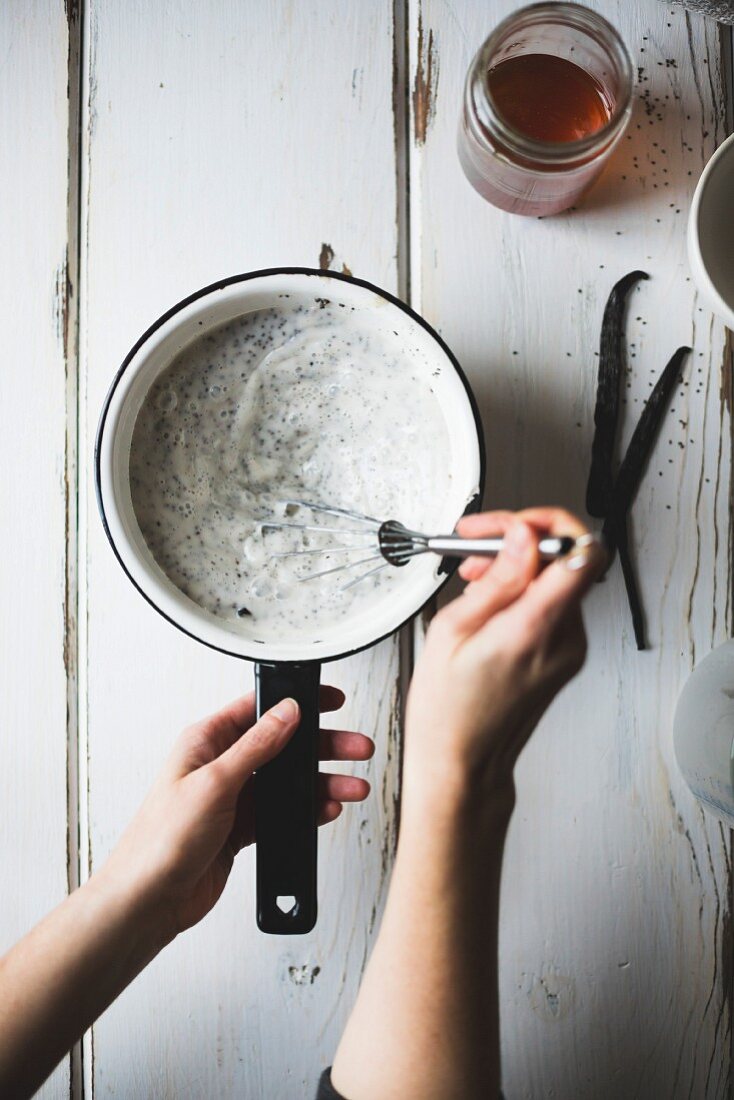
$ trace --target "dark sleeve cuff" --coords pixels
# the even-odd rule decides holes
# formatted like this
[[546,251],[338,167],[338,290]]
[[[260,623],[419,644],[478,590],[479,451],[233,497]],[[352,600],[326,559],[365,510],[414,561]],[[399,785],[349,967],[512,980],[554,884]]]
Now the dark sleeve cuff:
[[323,1072],[320,1078],[316,1100],[345,1100],[345,1098],[335,1091],[331,1083],[330,1071],[330,1067]]
[[[316,1100],[347,1100],[338,1093],[331,1084],[330,1067],[325,1070],[320,1078]],[[501,1093],[498,1100],[504,1100]]]

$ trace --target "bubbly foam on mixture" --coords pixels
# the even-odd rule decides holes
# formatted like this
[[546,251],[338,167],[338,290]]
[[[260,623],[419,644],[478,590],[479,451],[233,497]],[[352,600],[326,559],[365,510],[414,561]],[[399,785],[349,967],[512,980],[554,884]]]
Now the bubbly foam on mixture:
[[[434,528],[450,488],[449,438],[439,404],[425,377],[401,351],[401,342],[369,324],[351,307],[319,300],[312,305],[291,305],[254,312],[211,331],[185,348],[151,387],[135,422],[130,453],[130,485],[135,516],[150,552],[171,581],[196,604],[228,622],[230,628],[263,641],[317,639],[320,627],[356,613],[365,601],[388,600],[415,562],[401,570],[388,566],[350,588],[343,587],[381,560],[312,580],[302,580],[309,574],[377,553],[375,534],[361,533],[360,525],[283,504],[291,498],[334,505],[426,530]],[[269,530],[262,524],[277,517],[338,531]],[[292,550],[308,551],[292,558],[274,556]],[[334,548],[346,545],[358,548],[347,554]]]

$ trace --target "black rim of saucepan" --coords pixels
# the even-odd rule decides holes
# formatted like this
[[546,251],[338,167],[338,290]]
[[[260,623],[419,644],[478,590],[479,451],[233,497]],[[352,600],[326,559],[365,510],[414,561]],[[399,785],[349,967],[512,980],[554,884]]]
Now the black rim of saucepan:
[[[391,630],[360,645],[330,657],[283,661],[245,656],[204,640],[166,613],[141,587],[129,572],[112,536],[105,511],[101,485],[101,452],[103,435],[112,398],[128,366],[144,344],[164,324],[191,303],[232,285],[264,277],[283,275],[311,276],[355,284],[392,303],[423,328],[435,341],[451,363],[464,388],[474,421],[479,451],[479,481],[476,495],[468,502],[464,514],[477,511],[481,505],[486,473],[486,458],[481,419],[471,387],[459,363],[439,334],[421,317],[400,299],[367,281],[337,272],[301,267],[282,267],[262,269],[227,277],[190,294],[160,316],[139,338],[117,371],[102,408],[94,448],[95,491],[102,524],[110,545],[127,578],[148,604],[182,633],[219,652],[255,663],[258,717],[281,698],[292,694],[301,704],[301,723],[283,752],[257,773],[255,787],[255,812],[257,835],[257,924],[264,933],[302,934],[312,930],[316,920],[316,836],[319,714],[318,695],[320,664],[354,655],[388,638],[421,612],[446,584],[456,567],[456,562],[444,559],[439,570],[445,575],[426,601]],[[289,906],[286,910],[280,905],[283,898]]]

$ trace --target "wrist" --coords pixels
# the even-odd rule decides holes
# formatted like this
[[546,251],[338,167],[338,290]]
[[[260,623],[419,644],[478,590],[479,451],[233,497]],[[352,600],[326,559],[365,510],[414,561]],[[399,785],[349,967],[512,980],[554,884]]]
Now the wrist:
[[410,899],[411,907],[421,907],[427,899],[443,898],[442,905],[449,911],[472,909],[485,914],[496,904],[505,842],[514,804],[514,788],[504,785],[487,789],[468,780],[464,770],[450,775],[447,770],[442,784],[404,783],[396,859],[390,890],[394,905],[399,906],[400,897]]
[[496,817],[510,817],[515,803],[515,787],[512,767],[499,760],[488,760],[470,753],[455,751],[449,741],[440,751],[426,752],[421,750],[420,738],[413,738],[406,736],[406,751],[403,769],[403,801],[413,802],[420,807],[425,803],[429,807],[445,806],[450,813],[455,814],[480,808]]
[[408,760],[403,772],[401,808],[401,826],[414,824],[423,828],[430,826],[431,830],[469,831],[474,835],[504,836],[515,806],[515,788],[512,775],[476,771],[464,763],[448,758],[442,762],[432,761],[429,766],[413,767]]
[[83,888],[91,893],[98,901],[108,918],[123,925],[134,941],[136,953],[140,955],[144,966],[164,947],[174,939],[178,931],[168,907],[139,884],[128,880],[120,871],[112,856],[100,869],[93,874]]

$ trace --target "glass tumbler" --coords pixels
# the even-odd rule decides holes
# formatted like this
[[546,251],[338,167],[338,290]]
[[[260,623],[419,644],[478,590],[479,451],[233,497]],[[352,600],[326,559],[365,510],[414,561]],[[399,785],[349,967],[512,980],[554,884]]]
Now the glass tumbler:
[[[470,183],[487,200],[505,211],[528,215],[549,215],[568,209],[594,181],[624,131],[631,112],[632,63],[624,43],[612,24],[596,13],[575,3],[556,2],[534,4],[519,10],[501,22],[478,50],[467,75],[458,141],[459,160]],[[503,116],[492,93],[489,73],[506,60],[548,54],[578,66],[597,90],[608,120],[599,128],[575,140],[548,141],[529,136]],[[534,104],[532,84],[521,90],[539,116],[548,106],[541,94]]]

